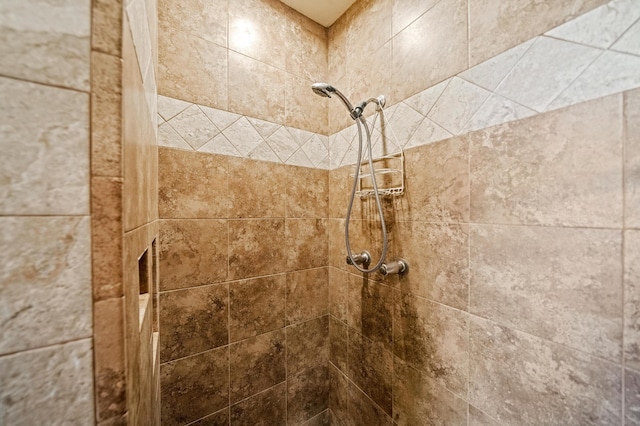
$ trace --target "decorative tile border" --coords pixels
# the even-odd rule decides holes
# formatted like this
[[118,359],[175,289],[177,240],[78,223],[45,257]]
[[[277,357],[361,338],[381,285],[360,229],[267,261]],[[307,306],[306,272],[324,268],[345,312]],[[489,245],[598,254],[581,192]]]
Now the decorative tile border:
[[169,147],[246,158],[321,169],[329,169],[328,137],[310,132],[258,119],[162,96],[158,96],[159,126],[159,145]]
[[[377,130],[374,142],[374,156],[390,153],[401,148],[409,148],[439,141],[448,138],[576,104],[601,97],[640,87],[640,2],[636,0],[614,0],[529,41],[528,41],[386,109],[383,116],[395,133],[395,139],[388,129],[384,139]],[[355,124],[329,137],[331,169],[354,163],[356,159],[357,133]]]
[[[378,123],[374,132],[373,157],[427,144],[605,96],[640,87],[640,2],[636,0],[614,0],[606,4],[419,93],[384,110],[383,119],[387,124],[381,134]],[[159,101],[159,144],[163,146],[325,169],[332,169],[355,163],[357,155],[357,130],[355,124],[329,137],[257,119],[160,96]]]

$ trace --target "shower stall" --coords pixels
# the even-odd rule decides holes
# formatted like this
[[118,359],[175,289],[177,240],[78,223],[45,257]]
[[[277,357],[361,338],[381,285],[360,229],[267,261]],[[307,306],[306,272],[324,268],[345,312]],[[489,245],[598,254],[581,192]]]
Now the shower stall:
[[35,1],[3,3],[0,78],[0,143],[5,154],[0,160],[0,257],[0,424],[303,425],[627,425],[640,423],[640,72],[640,4],[633,0],[574,0],[561,2],[465,0],[416,1],[358,0],[328,29],[275,0],[137,0],[84,3]]

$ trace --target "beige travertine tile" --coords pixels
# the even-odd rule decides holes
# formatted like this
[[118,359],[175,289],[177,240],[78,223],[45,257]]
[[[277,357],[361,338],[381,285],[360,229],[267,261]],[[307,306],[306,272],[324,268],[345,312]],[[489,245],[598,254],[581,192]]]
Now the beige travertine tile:
[[340,369],[343,373],[347,371],[347,358],[348,336],[348,326],[334,317],[330,315],[329,326],[329,360],[336,368]]
[[[619,424],[621,420],[621,390],[622,372],[620,367],[590,356],[586,354],[491,322],[471,315],[470,337],[471,341],[469,402],[502,423],[526,425],[537,425],[542,423],[571,425],[594,424]],[[505,391],[510,395],[507,401],[504,397]]]
[[309,321],[286,327],[287,349],[287,376],[295,375],[309,368],[321,366],[325,366],[328,359],[329,349],[329,314]]
[[285,323],[286,278],[284,274],[276,275],[247,280],[243,280],[229,283],[230,303],[230,341],[234,342],[284,327]]
[[325,267],[315,269],[293,272],[287,274],[287,299],[286,312],[287,324],[291,324],[312,319],[324,315],[328,313],[328,269]]
[[469,349],[468,336],[468,314],[421,298],[408,293],[397,292],[394,311],[393,346],[395,355],[409,366],[421,371],[432,381],[439,384],[460,397],[465,398],[468,384]]
[[285,219],[285,235],[287,242],[286,252],[287,264],[287,270],[291,271],[323,267],[327,265],[328,259],[327,219]]
[[278,330],[232,344],[230,348],[230,402],[234,403],[275,385],[285,380],[286,376],[286,357],[285,352],[286,339],[284,330]]
[[625,153],[625,169],[624,173],[625,177],[625,227],[640,228],[640,89],[624,93],[625,145],[624,149]]
[[328,125],[328,113],[327,109],[322,107],[318,97],[317,99],[311,89],[312,84],[316,81],[323,81],[317,78],[315,81],[300,77],[290,73],[286,73],[285,88],[285,105],[284,124],[291,127],[303,129],[322,134],[326,134]]
[[471,220],[475,222],[488,223],[589,226],[618,227],[622,225],[622,121],[622,107],[621,94],[584,103],[558,111],[543,114],[470,134]]
[[196,426],[229,426],[230,416],[229,407],[227,407],[215,413],[205,417],[195,422],[189,425]]
[[0,341],[0,353],[7,353],[89,337],[92,331],[91,291],[90,222],[88,217],[1,217],[0,222],[0,264],[4,265],[0,272],[0,298],[2,309],[3,337]]
[[61,424],[86,424],[87,419],[94,419],[94,414],[92,360],[93,362],[91,338],[0,357],[0,407],[3,423],[10,424],[51,424],[52,419]]
[[289,183],[287,177],[288,166],[280,164],[253,160],[249,159],[228,158],[228,166],[229,198],[231,203],[230,212],[231,217],[245,218],[262,217],[285,217],[286,188]]
[[261,62],[268,64],[281,70],[285,69],[286,58],[288,51],[289,43],[287,39],[288,32],[285,28],[290,25],[285,14],[286,7],[282,3],[265,0],[235,0],[229,2],[229,49]]
[[92,60],[91,79],[92,86],[91,99],[91,167],[92,175],[105,176],[122,176],[122,60],[117,57],[97,52],[93,52],[91,56]]
[[433,378],[414,369],[406,363],[396,357],[394,361],[393,406],[393,418],[395,424],[407,426],[421,424],[428,418],[429,424],[456,425],[467,425],[467,402],[440,386]]
[[326,170],[320,170],[301,167],[288,167],[286,170],[286,179],[288,179],[286,190],[286,218],[327,218],[330,199],[329,194],[331,187],[329,183],[329,178],[330,172]]
[[350,328],[349,332],[348,355],[348,376],[359,388],[365,390],[367,394],[386,414],[391,415],[392,409],[393,355],[380,344],[371,341],[354,330]]
[[510,327],[616,362],[621,360],[622,292],[621,271],[622,237],[620,231],[607,230],[537,227],[472,225],[470,239],[470,262],[473,266],[470,286],[471,312]]
[[122,0],[96,0],[91,3],[92,23],[91,47],[95,51],[106,53],[117,57],[121,56],[122,40],[122,28],[123,4]]
[[227,277],[227,248],[229,243],[228,230],[228,222],[224,220],[164,220],[161,225],[159,262],[160,268],[160,287],[162,291],[205,285],[225,281]]
[[349,415],[348,406],[349,396],[348,392],[349,386],[349,382],[347,377],[330,363],[329,364],[329,374],[330,390],[329,407],[332,413],[332,423],[341,426],[345,426]]
[[626,231],[624,235],[624,340],[624,361],[627,366],[640,370],[640,263],[640,231]]
[[231,414],[231,424],[241,426],[252,426],[258,424],[286,424],[287,401],[286,400],[286,385],[284,382],[250,397],[234,405],[230,408]]
[[[357,383],[348,382],[348,406],[349,410],[347,416],[347,424],[361,424],[381,426],[392,426],[392,420],[386,406],[380,405],[376,399],[362,392],[363,389],[369,392],[375,388],[369,387],[362,387]],[[389,381],[393,379],[389,375]],[[393,361],[389,360],[392,366]],[[385,388],[388,386],[385,383]],[[391,385],[389,382],[389,389]]]
[[[443,0],[393,38],[393,80],[395,85],[393,99],[402,100],[464,70],[468,67],[467,62],[468,42],[467,37],[467,0]],[[439,30],[434,32],[434,27]]]
[[158,5],[158,20],[161,27],[192,34],[202,39],[219,45],[223,47],[227,47],[227,34],[228,0],[214,0],[210,1],[198,0],[194,0],[175,2],[164,0],[159,0]]
[[[341,65],[348,70],[353,68],[354,62],[364,56],[362,52],[374,52],[390,40],[391,36],[391,21],[393,4],[393,0],[365,0],[356,2],[349,8],[345,14],[340,20],[344,20],[347,27],[346,42],[346,55],[345,60]],[[347,75],[351,72],[346,71]]]
[[122,239],[124,231],[122,217],[123,204],[122,200],[123,183],[121,178],[94,177],[91,181],[92,213],[91,238],[92,250],[92,268],[93,290],[94,300],[100,300],[123,296],[123,269],[122,264],[123,248]]
[[229,347],[224,347],[161,365],[161,377],[162,425],[184,425],[216,411],[228,405],[229,401]]
[[629,369],[625,369],[624,374],[625,391],[624,408],[625,406],[624,418],[625,424],[633,425],[640,422],[640,373]]
[[470,65],[473,66],[550,29],[598,6],[607,2],[607,0],[580,0],[550,4],[533,0],[516,0],[505,2],[494,2],[490,0],[468,0],[470,20],[469,25],[470,53]]
[[469,426],[501,426],[501,424],[496,420],[492,418],[485,413],[470,405],[469,408]]
[[124,224],[125,230],[130,230],[143,225],[158,217],[157,158],[157,143],[155,117],[155,111],[152,115],[145,93],[141,73],[136,59],[137,54],[128,25],[125,17],[123,40],[123,77],[122,82],[123,152],[124,160],[123,164],[124,188]]
[[161,316],[160,321],[160,352],[161,362],[169,361],[195,354],[228,344],[229,340],[229,301],[227,284],[220,284],[160,293]]
[[287,36],[287,53],[285,56],[286,71],[304,79],[314,81],[325,81],[327,77],[328,45],[327,29],[315,22],[288,8],[286,16],[288,22],[286,26]]
[[404,220],[450,222],[469,222],[469,185],[468,162],[469,151],[468,144],[462,138],[455,138],[445,141],[419,147],[409,150],[405,153],[405,193],[400,199],[401,204],[404,208],[400,210],[400,217]]
[[285,219],[246,219],[244,220],[229,220],[229,279],[235,280],[264,275],[276,274],[282,272],[286,251]]
[[285,98],[286,74],[279,68],[235,52],[230,49],[229,54],[229,102],[228,109],[232,112],[278,123],[283,123],[285,116]]
[[396,228],[395,245],[398,255],[419,253],[419,256],[413,256],[410,260],[410,272],[399,279],[401,289],[410,293],[433,300],[464,311],[468,309],[469,264],[468,259],[468,225],[431,224],[418,222],[399,223]]
[[393,351],[393,309],[394,291],[389,287],[370,280],[366,274],[353,275],[349,273],[348,282],[348,311],[347,322],[349,326],[374,342],[381,343],[389,351]]
[[305,421],[328,409],[330,388],[327,363],[309,368],[287,379],[287,414],[288,424],[302,424],[307,425]]
[[326,410],[312,418],[307,421],[308,422],[303,423],[303,426],[330,426],[332,421],[332,416],[330,411],[327,408]]
[[221,109],[228,109],[229,99],[227,83],[228,59],[228,49],[191,34],[169,28],[164,25],[160,25],[159,32],[158,94]]
[[224,156],[197,153],[165,148],[159,148],[159,210],[161,218],[224,218],[229,216],[230,203],[228,189],[228,158]]
[[348,292],[350,275],[345,271],[340,270],[333,267],[329,267],[329,310],[332,316],[341,321],[346,322],[348,317]]
[[[0,91],[3,101],[0,107],[0,144],[3,154],[0,160],[0,214],[8,215],[25,214],[34,215],[89,214],[89,98],[87,94],[0,77]],[[4,62],[12,62],[5,57]]]
[[[27,80],[86,91],[90,90],[89,75],[90,62],[91,12],[91,2],[76,2],[72,0],[53,1],[49,0],[6,0],[0,15],[0,55],[3,59],[0,65],[0,74]],[[48,105],[56,104],[49,100]]]
[[94,344],[94,362],[95,400],[97,419],[104,420],[123,415],[127,410],[126,402],[125,349],[124,305],[123,298],[115,298],[97,302],[93,304],[94,324],[93,340]]
[[438,3],[441,0],[426,0],[428,1],[420,0],[394,0],[393,3],[392,26],[392,33],[394,36]]

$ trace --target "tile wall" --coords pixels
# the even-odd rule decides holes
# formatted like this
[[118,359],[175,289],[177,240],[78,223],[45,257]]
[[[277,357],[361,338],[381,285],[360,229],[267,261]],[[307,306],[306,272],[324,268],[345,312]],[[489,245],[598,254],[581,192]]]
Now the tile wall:
[[[633,1],[575,1],[552,5],[523,0],[491,4],[479,0],[403,1],[358,1],[326,34],[292,46],[283,35],[300,26],[315,34],[318,28],[292,15],[276,1],[248,1],[215,3],[215,13],[185,20],[201,4],[160,5],[159,101],[161,256],[161,338],[163,421],[169,424],[252,424],[266,419],[273,424],[324,424],[329,409],[334,424],[479,424],[620,424],[637,422],[637,329],[633,240],[637,175],[635,122],[638,91],[637,8]],[[375,154],[405,148],[406,193],[384,204],[391,239],[390,256],[408,257],[412,270],[406,277],[359,276],[344,266],[344,221],[356,135],[340,102],[313,97],[308,85],[326,78],[355,100],[385,92],[390,106],[382,119],[396,133],[376,132]],[[379,247],[380,238],[371,199],[356,203],[351,229],[354,249]],[[326,42],[326,66],[302,56]],[[295,121],[291,104],[317,117]]]
[[162,422],[167,425],[208,424],[326,424],[329,392],[328,369],[328,251],[327,242],[328,171],[161,147],[159,159],[159,207],[161,219],[160,286],[160,347],[162,390]]
[[[37,1],[3,1],[0,20],[0,146],[2,152],[0,162],[0,289],[0,424],[43,424],[52,419],[59,424],[80,424],[94,420],[91,275],[91,234],[89,186],[90,168],[90,46],[91,12],[89,3]],[[56,15],[56,21],[47,19]],[[37,24],[47,22],[44,28]]]

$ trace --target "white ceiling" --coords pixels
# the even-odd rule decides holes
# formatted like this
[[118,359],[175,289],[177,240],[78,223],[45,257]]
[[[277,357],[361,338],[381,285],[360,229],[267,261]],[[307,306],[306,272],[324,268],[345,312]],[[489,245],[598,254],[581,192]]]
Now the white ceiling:
[[304,15],[317,22],[325,27],[329,27],[357,0],[281,0],[281,1]]

